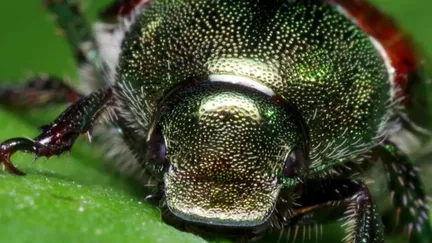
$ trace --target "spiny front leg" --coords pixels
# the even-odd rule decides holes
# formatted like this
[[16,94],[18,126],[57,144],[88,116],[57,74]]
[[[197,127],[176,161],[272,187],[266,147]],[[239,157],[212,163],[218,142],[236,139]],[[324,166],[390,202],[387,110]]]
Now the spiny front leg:
[[306,181],[300,197],[295,201],[295,205],[300,205],[290,210],[286,210],[277,206],[278,215],[286,224],[289,228],[295,226],[297,229],[302,226],[316,225],[330,222],[343,217],[345,222],[343,225],[346,229],[346,235],[343,241],[347,243],[379,243],[384,242],[382,221],[376,207],[373,202],[368,189],[364,183],[359,181],[344,179],[319,179]]
[[432,242],[432,231],[430,226],[429,213],[429,208],[426,201],[426,196],[422,182],[418,173],[409,159],[397,146],[387,141],[381,146],[374,149],[375,155],[377,158],[381,159],[384,164],[387,174],[388,184],[391,195],[392,203],[395,211],[394,218],[396,227],[401,226],[404,228],[410,238],[410,242]]
[[95,92],[77,101],[70,106],[57,118],[50,124],[41,127],[42,133],[34,139],[20,138],[13,138],[0,143],[0,165],[2,162],[12,174],[23,175],[25,174],[15,167],[10,160],[11,156],[18,151],[29,152],[35,154],[36,158],[43,156],[48,158],[54,155],[59,155],[66,151],[70,150],[77,137],[81,134],[90,132],[95,122],[104,112],[111,103],[113,99],[113,90],[111,88]]
[[68,85],[65,80],[50,76],[38,76],[29,78],[25,84],[12,86],[0,86],[0,104],[14,109],[24,109],[38,107],[54,103],[70,103],[84,97]]

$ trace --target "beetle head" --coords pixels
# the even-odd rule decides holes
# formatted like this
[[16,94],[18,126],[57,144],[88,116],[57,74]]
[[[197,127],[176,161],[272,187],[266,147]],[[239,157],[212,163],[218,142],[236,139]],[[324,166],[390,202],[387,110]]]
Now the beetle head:
[[244,86],[226,83],[212,82],[206,82],[181,88],[170,95],[159,109],[160,115],[155,123],[148,141],[152,160],[165,165],[163,176],[167,206],[174,215],[188,221],[225,226],[253,227],[264,223],[272,213],[280,190],[287,178],[301,177],[306,172],[307,138],[307,131],[297,110],[285,101]]

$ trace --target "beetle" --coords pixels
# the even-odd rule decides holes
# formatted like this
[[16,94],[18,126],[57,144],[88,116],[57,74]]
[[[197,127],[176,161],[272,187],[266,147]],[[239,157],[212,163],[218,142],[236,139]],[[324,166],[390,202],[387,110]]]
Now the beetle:
[[225,0],[198,0],[116,1],[101,13],[101,20],[94,33],[75,2],[47,0],[44,5],[51,11],[70,42],[81,71],[86,73],[95,91],[87,95],[79,93],[56,77],[35,77],[25,87],[1,87],[0,100],[5,105],[14,106],[41,105],[53,101],[74,102],[52,123],[41,127],[41,134],[34,139],[12,138],[0,143],[0,162],[13,174],[24,175],[9,159],[17,151],[32,152],[37,157],[59,155],[70,150],[78,135],[87,134],[90,138],[97,121],[104,116],[110,117],[104,129],[115,129],[129,156],[123,159],[138,166],[141,171],[156,181],[155,192],[151,197],[162,202],[164,221],[184,230],[217,231],[251,240],[259,238],[272,229],[284,230],[323,223],[340,218],[346,222],[346,242],[383,242],[384,226],[370,191],[363,179],[366,172],[380,162],[384,165],[397,221],[409,236],[411,242],[430,242],[432,238],[425,193],[418,173],[401,147],[401,132],[423,137],[428,106],[426,88],[430,81],[424,72],[423,64],[411,41],[390,18],[365,1],[331,0],[324,1],[252,0],[233,2]]

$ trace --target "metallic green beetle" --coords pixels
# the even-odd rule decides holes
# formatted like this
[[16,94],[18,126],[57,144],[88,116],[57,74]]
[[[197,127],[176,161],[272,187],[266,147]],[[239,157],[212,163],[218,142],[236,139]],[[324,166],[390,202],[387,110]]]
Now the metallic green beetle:
[[[114,139],[120,140],[121,162],[130,164],[153,181],[156,193],[150,196],[162,202],[164,221],[184,230],[199,228],[198,233],[206,231],[227,232],[235,237],[250,240],[259,238],[272,229],[280,230],[315,225],[339,218],[346,220],[346,242],[383,242],[384,229],[380,214],[364,181],[364,172],[379,161],[384,162],[398,224],[406,229],[413,242],[432,242],[432,237],[425,194],[419,176],[398,143],[402,132],[420,136],[421,120],[416,117],[429,107],[424,99],[426,80],[422,73],[421,63],[410,41],[389,18],[365,1],[331,0],[246,0],[242,1],[200,0],[116,1],[101,14],[102,22],[97,25],[95,35],[73,1],[48,1],[44,3],[57,17],[76,54],[81,70],[90,70],[90,79],[99,82],[98,90],[85,97],[55,78],[33,78],[27,87],[6,87],[0,89],[1,103],[17,106],[43,104],[48,101],[75,101],[56,120],[42,128],[42,133],[34,139],[14,138],[0,144],[0,160],[12,173],[23,174],[10,161],[11,155],[17,151],[33,152],[36,156],[48,157],[68,151],[80,134],[91,132],[95,121],[107,113],[111,120],[103,128],[117,131]],[[43,99],[30,99],[35,92]]]

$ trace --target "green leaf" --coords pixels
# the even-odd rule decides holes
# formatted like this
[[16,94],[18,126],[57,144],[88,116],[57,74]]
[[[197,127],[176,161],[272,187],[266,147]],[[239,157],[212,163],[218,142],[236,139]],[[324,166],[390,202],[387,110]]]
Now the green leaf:
[[[84,144],[82,140],[72,151],[72,155],[59,158],[53,158],[46,162],[41,158],[35,164],[28,163],[33,160],[31,155],[19,154],[12,159],[21,170],[26,172],[27,176],[14,176],[4,173],[0,175],[0,229],[1,241],[12,242],[56,242],[60,241],[71,242],[77,241],[84,242],[203,242],[203,240],[193,235],[178,231],[161,222],[159,211],[144,200],[144,195],[136,192],[130,183],[123,181],[104,170],[102,166],[103,157],[92,151],[92,145]],[[11,112],[0,111],[0,115],[3,124],[8,124],[1,136],[2,140],[7,137],[35,134],[35,131],[28,124],[22,123],[21,118],[14,116]]]
[[[141,186],[113,175],[103,167],[104,159],[97,146],[86,143],[83,139],[79,139],[71,154],[45,162],[43,158],[34,163],[30,163],[33,159],[31,155],[19,153],[12,158],[16,166],[28,174],[20,177],[0,172],[0,242],[206,242],[199,237],[176,230],[161,221],[159,211],[144,200],[144,194]],[[0,27],[2,34],[0,41],[0,83],[11,83],[22,80],[26,71],[51,73],[61,76],[67,75],[77,79],[76,66],[65,40],[55,34],[54,25],[47,15],[39,6],[39,0],[27,1],[1,1]],[[417,39],[427,47],[428,53],[432,54],[432,38],[429,24],[432,20],[430,13],[432,2],[425,0],[419,0],[409,5],[404,1],[375,0],[401,19],[403,27],[412,31]],[[48,123],[60,113],[62,108],[50,108],[27,112],[16,112],[0,108],[0,141],[16,136],[33,137],[37,135],[39,126]],[[319,242],[338,242],[342,234],[338,225],[325,229],[325,239]],[[107,1],[88,1],[89,4],[97,2],[98,6],[90,5],[89,16],[95,16],[95,10]]]

